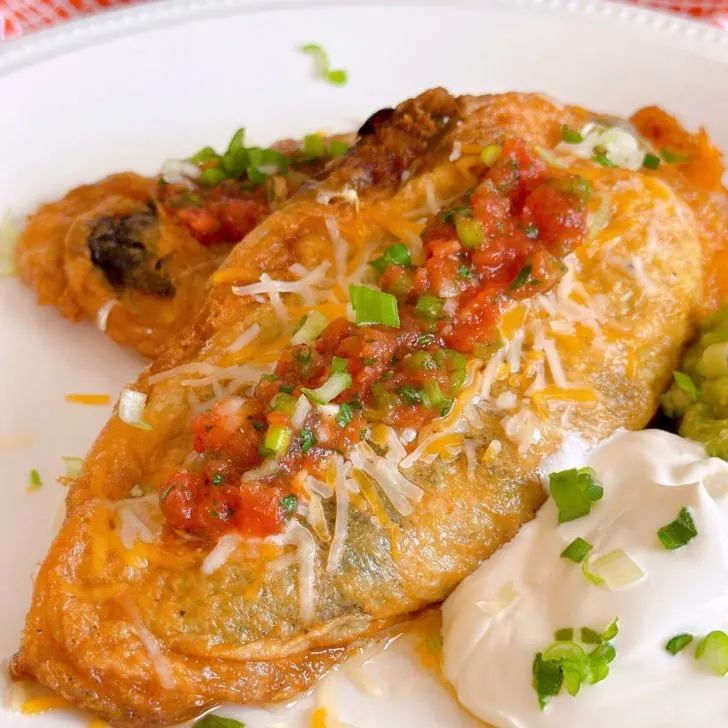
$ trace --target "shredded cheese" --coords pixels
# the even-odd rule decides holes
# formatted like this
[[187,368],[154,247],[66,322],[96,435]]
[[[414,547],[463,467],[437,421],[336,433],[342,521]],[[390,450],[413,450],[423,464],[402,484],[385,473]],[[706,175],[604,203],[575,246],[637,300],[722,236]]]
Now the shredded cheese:
[[120,302],[116,299],[110,299],[103,304],[98,310],[96,314],[96,322],[98,329],[102,332],[106,332],[107,328],[108,320],[111,310]]
[[47,712],[53,710],[73,708],[72,704],[58,695],[53,694],[31,699],[23,703],[19,711],[25,715],[35,715]]
[[228,351],[232,353],[238,352],[252,342],[257,337],[261,330],[260,324],[255,323],[240,334],[228,347]]
[[334,537],[330,547],[327,564],[328,573],[337,572],[340,568],[345,544],[348,534],[349,510],[349,496],[345,481],[343,457],[337,456],[334,461],[336,472],[334,484],[336,497],[336,516]]
[[297,547],[299,573],[298,577],[300,612],[301,621],[306,624],[314,620],[315,612],[315,575],[316,543],[311,533],[298,520],[292,520],[288,534]]
[[237,549],[242,540],[241,536],[236,533],[230,533],[221,537],[215,546],[207,555],[203,561],[201,567],[202,574],[210,575],[223,566]]

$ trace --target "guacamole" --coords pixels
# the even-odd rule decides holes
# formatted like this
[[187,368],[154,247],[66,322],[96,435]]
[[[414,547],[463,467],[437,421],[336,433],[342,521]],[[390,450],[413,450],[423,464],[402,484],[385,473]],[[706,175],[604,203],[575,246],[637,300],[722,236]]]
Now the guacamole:
[[685,353],[680,370],[674,372],[674,381],[670,389],[662,398],[663,409],[668,416],[681,419],[679,430],[681,436],[704,443],[708,454],[728,460],[728,301],[717,312],[705,319],[694,342]]

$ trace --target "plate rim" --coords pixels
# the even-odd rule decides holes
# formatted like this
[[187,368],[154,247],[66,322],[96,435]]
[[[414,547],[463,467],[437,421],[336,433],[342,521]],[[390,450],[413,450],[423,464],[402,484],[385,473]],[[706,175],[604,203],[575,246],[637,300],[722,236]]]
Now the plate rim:
[[10,40],[0,45],[0,79],[37,63],[108,40],[216,16],[265,13],[286,10],[316,8],[389,8],[393,7],[432,8],[442,7],[488,11],[489,7],[521,12],[538,12],[586,19],[615,21],[619,23],[637,24],[659,35],[683,41],[685,51],[693,43],[718,50],[721,59],[728,64],[728,32],[718,27],[658,10],[643,8],[611,0],[456,0],[154,0],[146,0],[135,5],[110,9],[87,17],[77,18],[18,39]]

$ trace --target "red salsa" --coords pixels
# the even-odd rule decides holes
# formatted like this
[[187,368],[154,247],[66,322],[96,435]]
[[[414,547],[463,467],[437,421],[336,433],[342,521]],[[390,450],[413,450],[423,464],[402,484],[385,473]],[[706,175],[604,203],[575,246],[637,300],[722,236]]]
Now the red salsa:
[[[481,182],[461,204],[440,214],[422,234],[426,259],[422,265],[413,265],[408,247],[399,242],[373,262],[381,290],[396,298],[400,326],[356,325],[342,318],[332,321],[310,343],[291,346],[278,361],[274,374],[262,377],[252,398],[227,397],[191,421],[195,450],[201,454],[201,465],[175,473],[160,495],[162,509],[171,526],[209,539],[231,529],[254,538],[278,533],[297,508],[296,474],[302,470],[321,477],[332,455],[345,452],[367,436],[368,425],[375,422],[418,430],[429,422],[448,413],[466,378],[466,355],[492,343],[499,313],[508,302],[551,289],[566,269],[560,259],[584,241],[589,184],[580,177],[556,175],[518,140],[506,142],[492,166],[483,166]],[[298,400],[306,397],[312,405],[302,410]]]

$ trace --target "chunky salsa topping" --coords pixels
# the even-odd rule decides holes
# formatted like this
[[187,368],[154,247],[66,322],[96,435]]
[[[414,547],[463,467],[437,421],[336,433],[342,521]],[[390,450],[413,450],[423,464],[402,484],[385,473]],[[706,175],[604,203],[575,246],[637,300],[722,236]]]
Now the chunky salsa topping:
[[185,184],[167,182],[163,177],[159,182],[159,194],[168,214],[184,225],[201,244],[236,243],[263,220],[277,204],[284,200],[307,179],[328,161],[345,153],[349,147],[346,142],[335,140],[327,141],[318,134],[305,136],[301,145],[293,141],[280,143],[274,148],[248,147],[244,145],[244,129],[238,129],[224,154],[219,154],[211,147],[204,147],[186,162],[199,168],[199,174],[195,179],[187,178]]
[[549,290],[566,270],[560,259],[584,241],[589,184],[578,176],[556,176],[518,140],[483,150],[484,178],[464,203],[445,211],[423,232],[425,262],[414,266],[408,246],[398,242],[373,261],[381,291],[365,286],[349,286],[357,323],[340,318],[330,322],[317,310],[306,315],[292,335],[292,345],[279,360],[273,374],[261,377],[251,398],[227,397],[192,419],[193,447],[202,456],[194,471],[180,470],[168,481],[159,498],[169,525],[209,538],[233,529],[257,538],[279,532],[295,512],[301,495],[300,472],[324,479],[333,455],[343,454],[367,437],[372,422],[416,430],[449,412],[466,379],[466,354],[486,352],[495,342],[495,323],[504,304]]

